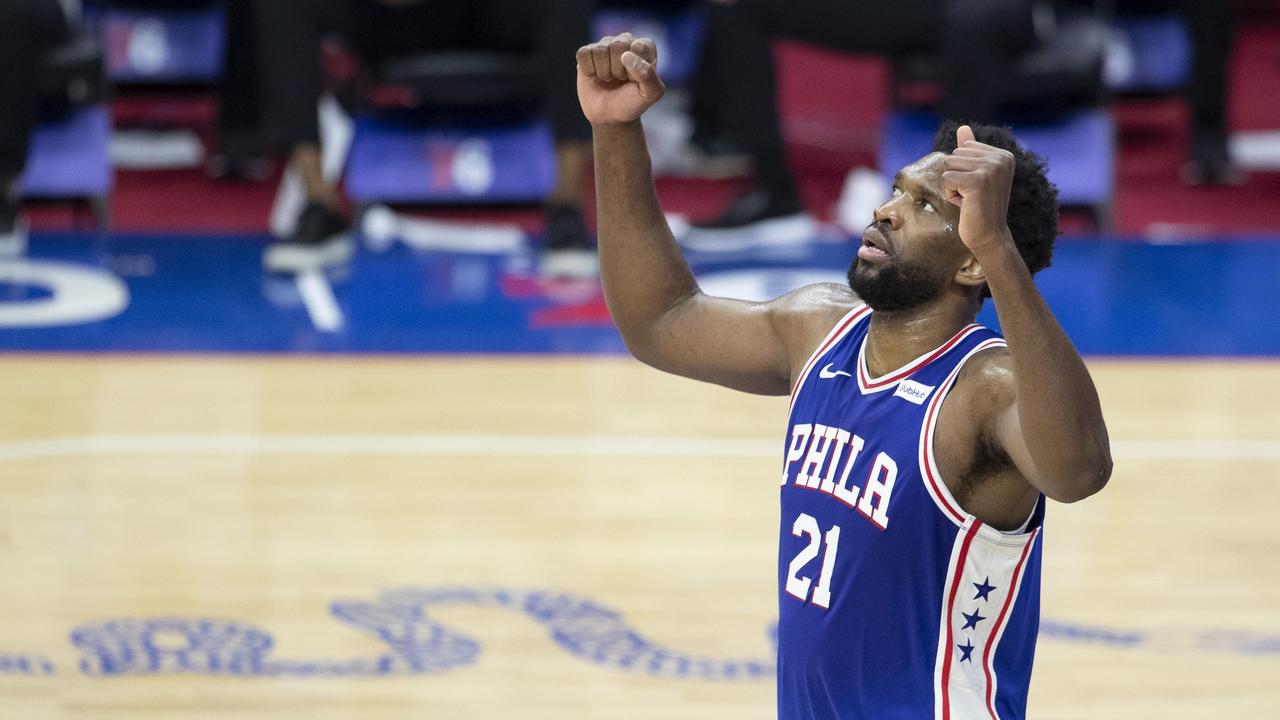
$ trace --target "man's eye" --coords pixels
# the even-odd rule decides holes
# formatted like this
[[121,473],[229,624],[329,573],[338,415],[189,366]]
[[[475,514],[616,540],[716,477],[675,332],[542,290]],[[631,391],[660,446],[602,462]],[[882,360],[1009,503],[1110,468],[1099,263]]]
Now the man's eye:
[[937,209],[929,202],[925,201],[921,203],[923,208],[926,212],[935,213],[936,215]]
[[892,197],[895,198],[899,197],[902,193],[901,189],[896,186],[892,188]]

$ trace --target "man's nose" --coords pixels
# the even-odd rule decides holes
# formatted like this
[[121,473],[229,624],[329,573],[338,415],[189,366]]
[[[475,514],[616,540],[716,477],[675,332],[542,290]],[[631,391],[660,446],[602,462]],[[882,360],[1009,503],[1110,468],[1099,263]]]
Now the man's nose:
[[894,229],[898,229],[901,224],[901,215],[897,208],[896,198],[883,204],[874,211],[874,219],[877,223],[886,222]]

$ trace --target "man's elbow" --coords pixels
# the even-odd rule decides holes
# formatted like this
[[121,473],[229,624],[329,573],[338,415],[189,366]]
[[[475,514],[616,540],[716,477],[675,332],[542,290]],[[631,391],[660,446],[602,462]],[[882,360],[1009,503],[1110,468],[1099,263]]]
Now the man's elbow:
[[623,334],[624,343],[628,351],[635,359],[644,364],[662,370],[661,354],[655,344],[647,337],[639,335],[631,335]]
[[645,332],[625,332],[621,333],[624,344],[631,355],[639,362],[657,370],[670,373],[678,373],[673,361],[672,352],[669,342],[664,343],[660,334],[653,331]]
[[1068,476],[1054,487],[1052,492],[1045,492],[1049,497],[1058,502],[1070,504],[1083,500],[1101,491],[1109,482],[1113,469],[1113,462],[1109,452],[1104,454]]

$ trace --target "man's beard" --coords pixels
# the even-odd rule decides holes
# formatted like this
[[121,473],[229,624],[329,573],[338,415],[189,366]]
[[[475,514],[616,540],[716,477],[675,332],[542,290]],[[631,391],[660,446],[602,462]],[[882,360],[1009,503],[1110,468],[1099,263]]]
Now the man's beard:
[[851,288],[859,298],[875,311],[886,312],[896,312],[916,308],[938,297],[942,292],[944,283],[937,273],[923,264],[893,261],[875,266],[868,263],[859,271],[863,261],[855,257],[849,268],[847,277]]

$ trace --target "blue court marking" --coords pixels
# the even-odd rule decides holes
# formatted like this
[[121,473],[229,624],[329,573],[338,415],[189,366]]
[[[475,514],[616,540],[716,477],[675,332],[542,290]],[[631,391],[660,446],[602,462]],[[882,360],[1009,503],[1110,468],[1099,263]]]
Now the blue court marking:
[[[317,330],[294,280],[263,274],[260,262],[265,236],[107,236],[50,233],[35,236],[18,272],[11,263],[0,262],[0,350],[59,351],[458,353],[625,353],[596,284],[542,282],[537,275],[537,249],[496,256],[414,251],[400,244],[381,254],[362,249],[353,265],[329,277],[343,324],[335,333]],[[1067,238],[1060,240],[1053,267],[1038,276],[1041,289],[1073,341],[1087,355],[1280,356],[1280,337],[1273,309],[1280,305],[1280,241],[1269,237],[1162,245],[1137,241]],[[849,241],[827,237],[797,248],[727,253],[689,253],[690,263],[708,286],[727,279],[745,292],[781,293],[803,278],[841,279],[855,247]],[[54,327],[44,320],[31,327],[31,315],[54,300],[80,300],[80,311],[105,302],[112,282],[127,288],[127,308],[108,319]],[[46,278],[67,269],[80,270],[78,281]],[[997,324],[990,302],[980,320]]]
[[35,655],[0,654],[0,676],[9,675],[44,676],[51,676],[55,674],[55,667],[51,660],[43,656]]
[[581,597],[553,592],[460,588],[406,589],[385,592],[375,601],[336,601],[329,608],[334,618],[378,639],[389,650],[376,656],[355,659],[289,660],[271,658],[275,639],[265,630],[234,621],[192,618],[115,619],[83,624],[71,632],[71,643],[81,652],[80,671],[91,676],[178,674],[309,677],[372,676],[439,674],[475,663],[481,651],[481,643],[431,618],[427,608],[458,606],[499,608],[521,613],[544,627],[559,648],[585,661],[624,671],[663,677],[715,680],[757,680],[773,677],[772,660],[733,660],[692,655],[651,642],[628,626],[618,611]]
[[[558,648],[586,662],[619,671],[663,678],[737,682],[769,680],[776,673],[772,655],[751,659],[718,658],[692,654],[655,643],[630,626],[619,611],[585,597],[560,592],[458,587],[410,588],[388,590],[372,601],[342,600],[330,604],[333,618],[382,642],[386,651],[366,657],[334,659],[284,659],[273,657],[276,641],[269,631],[241,621],[183,617],[112,619],[84,623],[71,630],[70,642],[80,653],[79,670],[85,675],[101,677],[186,674],[244,677],[370,677],[441,674],[475,664],[484,648],[479,641],[436,620],[428,612],[434,608],[481,607],[520,613],[543,627]],[[1141,650],[1158,652],[1220,654],[1280,660],[1280,636],[1248,631],[1181,628],[1126,630],[1046,619],[1041,622],[1039,639],[1105,647],[1120,651]],[[54,664],[42,655],[0,655],[0,675],[55,675]],[[776,623],[765,629],[769,645],[776,654]]]

